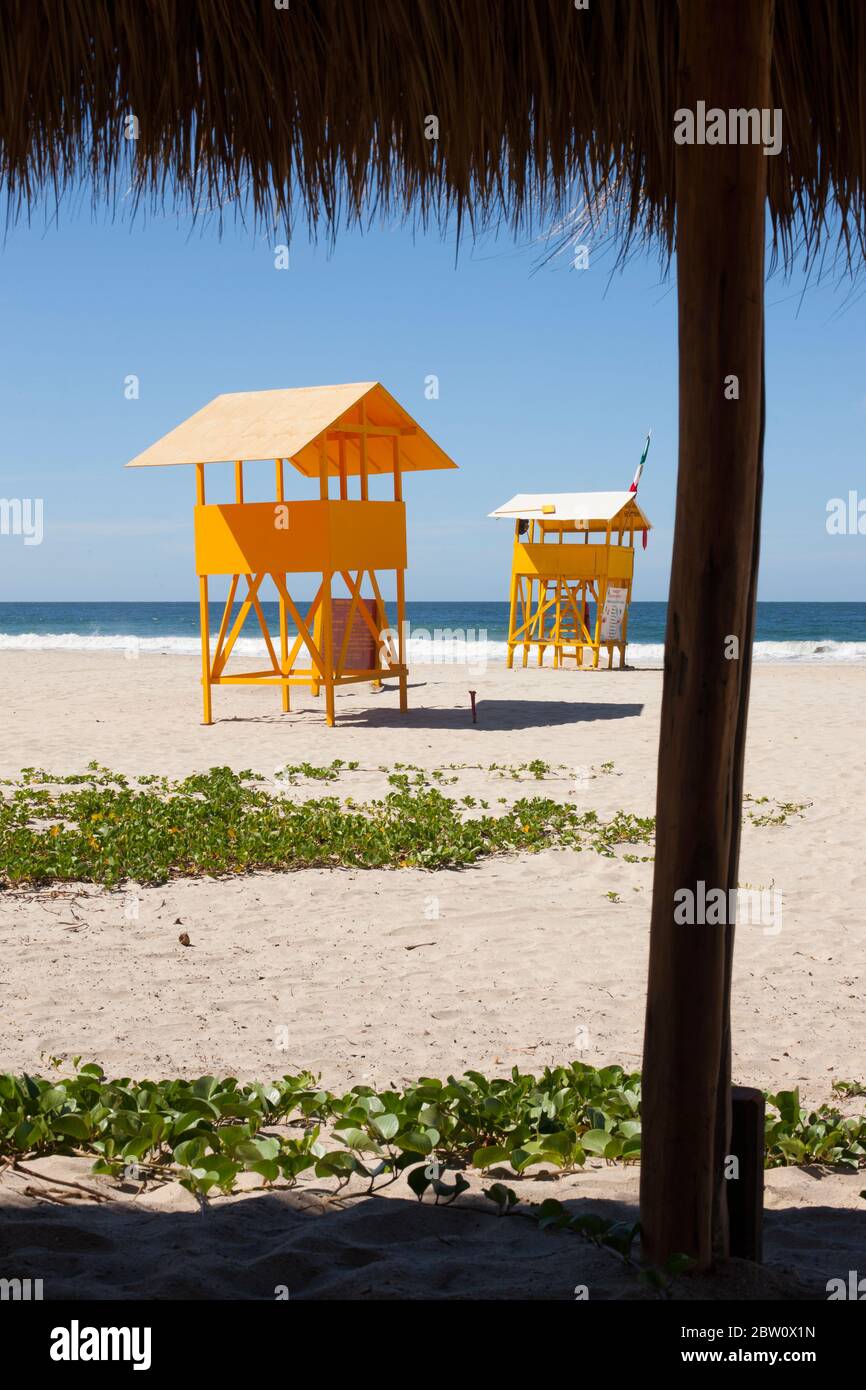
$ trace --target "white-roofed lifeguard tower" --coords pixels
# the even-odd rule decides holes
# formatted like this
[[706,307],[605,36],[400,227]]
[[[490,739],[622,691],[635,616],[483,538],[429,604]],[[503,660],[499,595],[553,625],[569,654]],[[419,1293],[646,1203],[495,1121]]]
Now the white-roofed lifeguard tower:
[[527,666],[530,649],[536,648],[538,664],[542,665],[548,648],[552,649],[554,667],[560,667],[565,659],[574,659],[578,667],[598,668],[600,651],[607,650],[609,668],[618,650],[620,667],[624,666],[629,603],[632,595],[635,531],[643,532],[644,545],[651,524],[638,505],[635,491],[518,494],[489,515],[512,520],[515,524],[510,599],[507,665],[513,666],[515,648],[522,648],[522,665]]

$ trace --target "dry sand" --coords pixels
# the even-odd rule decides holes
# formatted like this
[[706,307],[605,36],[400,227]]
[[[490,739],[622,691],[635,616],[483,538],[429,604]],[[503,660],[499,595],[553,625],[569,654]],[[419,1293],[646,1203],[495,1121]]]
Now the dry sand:
[[[652,865],[565,851],[491,860],[461,872],[315,870],[218,882],[178,880],[159,888],[0,894],[0,974],[3,1070],[38,1069],[44,1053],[97,1059],[113,1075],[228,1073],[261,1078],[310,1067],[333,1089],[363,1081],[380,1087],[471,1067],[499,1073],[573,1059],[640,1066]],[[542,793],[600,812],[653,813],[661,672],[587,673],[437,666],[412,671],[409,715],[399,716],[396,693],[359,687],[338,697],[338,726],[326,729],[319,700],[293,691],[294,713],[281,717],[274,691],[216,690],[214,727],[201,727],[197,663],[188,658],[77,653],[3,653],[0,675],[0,776],[34,765],[59,773],[80,771],[90,759],[127,774],[155,772],[178,776],[219,763],[272,775],[287,764],[356,760],[361,765],[324,789],[360,801],[387,790],[382,766],[458,767],[445,791],[489,800]],[[733,1012],[735,1079],[770,1089],[799,1085],[809,1103],[828,1099],[833,1078],[864,1078],[863,1024],[866,867],[860,845],[866,800],[856,736],[866,696],[866,667],[758,666],[754,675],[745,786],[753,796],[808,805],[783,826],[744,826],[740,883],[781,893],[782,929],[742,926],[738,933]],[[337,1213],[316,1194],[223,1201],[209,1227],[193,1209],[184,1217],[203,1232],[189,1291],[204,1296],[271,1296],[269,1280],[312,1295],[414,1294],[571,1297],[578,1264],[599,1298],[628,1293],[609,1256],[561,1254],[522,1224],[473,1213],[431,1213],[393,1194]],[[2,1216],[7,1238],[48,1219],[64,1232],[50,1268],[55,1286],[167,1292],[172,1264],[154,1253],[143,1271],[123,1264],[131,1232],[163,1249],[166,1210],[187,1198],[175,1186],[161,1194],[54,1208],[18,1175],[4,1175]],[[864,1261],[863,1179],[788,1170],[768,1175],[768,1256],[819,1285]],[[634,1203],[637,1174],[601,1168],[555,1185],[562,1197]],[[487,769],[537,759],[552,765],[550,777],[517,781]],[[216,1252],[242,1232],[263,1238],[222,1268]],[[324,787],[301,781],[289,794],[320,795]],[[478,690],[478,725],[469,716],[469,687]],[[301,1273],[277,1278],[286,1261]]]

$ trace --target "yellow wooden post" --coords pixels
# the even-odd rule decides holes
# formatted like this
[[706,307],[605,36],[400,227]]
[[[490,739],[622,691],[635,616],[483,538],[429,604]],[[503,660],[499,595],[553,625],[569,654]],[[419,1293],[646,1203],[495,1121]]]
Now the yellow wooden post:
[[394,493],[394,500],[398,502],[402,500],[402,484],[399,454],[399,438],[395,435],[392,440],[392,458]]
[[397,600],[398,645],[398,662],[401,669],[399,677],[399,706],[401,711],[405,711],[408,707],[407,678],[406,667],[407,657],[405,635],[405,574],[403,570],[398,570],[396,574]]
[[[281,667],[281,674],[285,677],[289,676],[288,661],[288,617],[284,598],[280,591],[279,599],[280,645]],[[284,460],[278,457],[275,461],[275,494],[277,503],[284,504],[285,500],[284,487]],[[290,686],[286,683],[281,686],[281,702],[282,710],[285,714],[290,711]],[[283,586],[286,587],[286,573],[281,574]]]
[[[211,678],[209,616],[208,591],[208,580],[206,575],[200,575],[200,615],[202,662],[203,724],[212,725]],[[196,463],[196,501],[199,506],[205,506],[205,486],[204,463]]]
[[516,520],[515,524],[511,584],[508,634],[507,645],[507,667],[511,670],[513,663],[518,582],[518,576],[516,570],[517,552],[520,541],[520,521]]
[[347,472],[345,446],[346,442],[344,436],[340,435],[338,443],[339,457],[339,494],[341,500],[346,500],[348,496]]
[[[563,587],[565,581],[561,577],[556,580],[555,595],[554,649],[554,667],[562,668],[563,659],[562,652],[562,615]],[[557,544],[561,546],[564,542],[564,532],[561,525],[558,530]]]
[[[324,674],[326,709],[326,724],[333,727],[335,720],[335,706],[332,593],[333,573],[329,568],[323,574],[322,606],[321,608],[322,656],[325,669]],[[320,499],[327,502],[329,493],[328,463],[325,436],[323,432],[319,438],[319,465]]]
[[[408,687],[406,666],[407,660],[405,638],[405,571],[399,568],[396,572],[398,639],[398,662],[401,669],[399,676],[399,706],[401,711],[408,709]],[[399,439],[395,436],[393,440],[393,459],[394,497],[395,501],[402,501],[402,483],[399,456]],[[363,480],[366,484],[366,436],[362,436]],[[362,400],[362,412],[365,407]]]
[[586,611],[587,593],[587,581],[584,577],[580,582],[578,592],[578,599],[579,617],[577,631],[576,662],[577,667],[582,667],[584,645],[584,615]]
[[593,669],[598,669],[599,660],[603,611],[609,579],[611,527],[611,522],[607,521],[604,557],[605,555],[604,571],[598,582],[596,612],[595,637],[593,655]]
[[244,501],[243,464],[243,460],[236,460],[234,466],[235,486],[236,502],[241,505]]
[[333,575],[331,571],[323,573],[322,616],[322,653],[325,670],[324,676],[326,709],[326,724],[332,727],[335,722],[335,703],[332,602],[332,585]]
[[370,491],[368,484],[367,457],[367,404],[361,397],[361,502],[367,502]]
[[627,641],[627,630],[631,590],[631,581],[629,581],[627,587],[627,593],[626,602],[623,614],[621,633],[621,641],[619,645],[620,659],[619,668],[624,670],[625,664],[625,653]]
[[507,647],[507,668],[511,669],[513,665],[515,638],[515,630],[519,577],[512,572],[510,600],[509,625]]
[[320,500],[327,501],[329,494],[329,482],[327,468],[328,464],[325,437],[323,432],[319,438],[319,470],[320,492]]
[[[530,574],[524,578],[526,601],[524,609],[523,649],[522,654],[522,664],[523,668],[527,667],[534,616],[534,579]],[[534,520],[530,520],[527,535],[527,543],[531,545],[534,541],[535,525]]]
[[[626,586],[626,601],[623,616],[620,649],[620,670],[625,668],[625,653],[627,642],[628,619],[632,594],[633,576],[628,578]],[[628,544],[633,553],[634,547],[634,527],[633,522],[629,529]]]

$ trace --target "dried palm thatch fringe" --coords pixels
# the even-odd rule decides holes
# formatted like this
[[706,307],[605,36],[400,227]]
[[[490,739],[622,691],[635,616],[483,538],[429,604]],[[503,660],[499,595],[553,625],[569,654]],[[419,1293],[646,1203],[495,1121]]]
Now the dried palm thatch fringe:
[[[287,11],[266,0],[0,0],[0,175],[13,217],[44,195],[59,197],[67,186],[87,175],[95,199],[120,197],[193,210],[251,207],[260,223],[290,223],[298,209],[332,235],[340,225],[386,213],[442,223],[452,216],[476,229],[502,219],[523,230],[607,193],[621,245],[647,237],[668,256],[674,247],[676,196],[673,137],[679,33],[677,0],[594,0],[585,12],[568,0],[292,0]],[[812,257],[832,239],[850,264],[864,250],[864,183],[866,179],[866,3],[862,0],[781,0],[776,6],[771,99],[783,111],[783,149],[767,162],[774,251],[788,264],[800,246]],[[123,139],[123,119],[133,113],[140,123],[137,142]],[[425,118],[439,118],[440,140],[425,139]]]

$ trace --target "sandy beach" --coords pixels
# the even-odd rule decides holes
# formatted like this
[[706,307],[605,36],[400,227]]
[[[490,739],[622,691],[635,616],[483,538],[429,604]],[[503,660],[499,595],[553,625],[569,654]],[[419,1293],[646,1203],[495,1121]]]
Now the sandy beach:
[[[583,851],[551,851],[489,859],[467,870],[315,870],[106,890],[78,885],[0,893],[0,973],[3,1070],[43,1070],[46,1057],[97,1059],[114,1076],[228,1074],[259,1080],[310,1067],[332,1090],[363,1082],[380,1088],[472,1068],[497,1075],[572,1060],[640,1067],[652,865]],[[59,775],[81,771],[90,760],[127,775],[158,773],[178,777],[219,764],[273,778],[288,764],[358,763],[325,785],[299,777],[286,795],[373,798],[387,791],[386,770],[407,763],[455,780],[441,784],[445,794],[508,805],[520,796],[544,795],[598,811],[653,814],[661,671],[584,672],[441,665],[412,670],[409,714],[399,715],[396,691],[340,693],[336,729],[326,729],[319,700],[293,691],[293,713],[282,716],[275,692],[217,689],[214,726],[201,727],[197,662],[184,657],[7,651],[0,667],[0,776],[37,765]],[[745,785],[755,816],[788,803],[803,807],[775,825],[744,824],[740,882],[781,894],[781,924],[739,928],[733,996],[734,1081],[772,1090],[799,1086],[807,1103],[828,1101],[833,1079],[864,1079],[862,1025],[866,924],[861,908],[866,875],[860,843],[866,795],[852,734],[866,698],[866,666],[759,666],[754,671]],[[768,1239],[773,1264],[815,1278],[814,1245],[826,1242],[826,1279],[864,1242],[862,1179],[790,1169],[768,1174]],[[635,1203],[637,1172],[596,1166],[565,1183],[569,1196]],[[3,1177],[4,1200],[26,1220],[40,1180]],[[362,1217],[330,1217],[351,1252]],[[355,1296],[320,1273],[309,1278],[307,1292]],[[535,759],[549,766],[541,780],[519,768]],[[477,690],[478,724],[471,724],[468,689]],[[570,1285],[557,1289],[533,1296],[571,1297]],[[80,1219],[64,1209],[57,1222]]]

